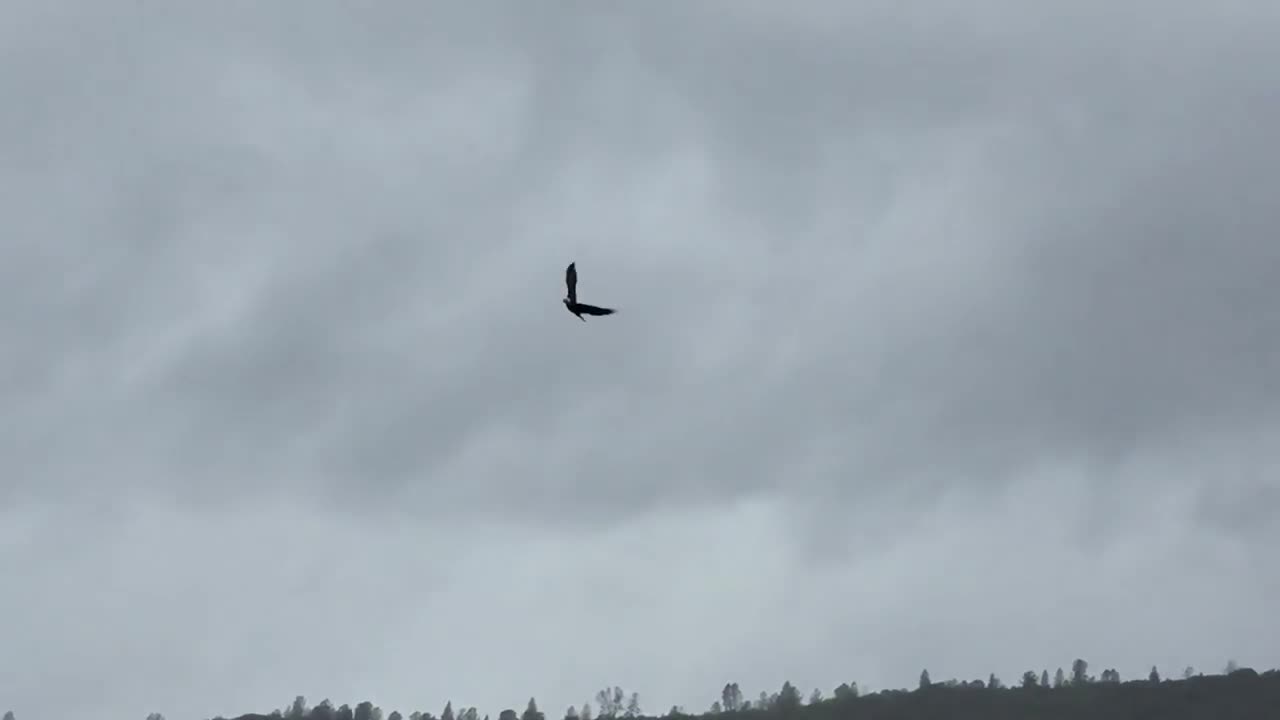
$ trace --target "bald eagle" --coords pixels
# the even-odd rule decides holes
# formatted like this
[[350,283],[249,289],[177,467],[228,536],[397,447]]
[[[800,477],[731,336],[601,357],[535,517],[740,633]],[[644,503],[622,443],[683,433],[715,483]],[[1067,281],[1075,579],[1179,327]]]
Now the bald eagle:
[[575,262],[571,262],[566,269],[565,279],[567,290],[567,296],[563,301],[567,309],[585,323],[586,321],[583,315],[602,316],[616,313],[614,309],[601,307],[578,302],[576,289],[577,283],[577,274]]

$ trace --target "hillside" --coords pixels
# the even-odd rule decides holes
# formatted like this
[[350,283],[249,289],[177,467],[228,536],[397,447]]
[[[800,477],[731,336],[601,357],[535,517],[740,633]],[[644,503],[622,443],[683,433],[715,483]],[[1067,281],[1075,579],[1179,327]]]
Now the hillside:
[[[597,692],[594,710],[590,703],[567,709],[564,720],[601,720],[605,718],[655,718],[735,720],[1057,720],[1269,720],[1280,718],[1280,670],[1259,673],[1246,667],[1218,675],[1192,675],[1189,668],[1181,680],[1161,680],[1155,668],[1147,679],[1121,682],[1115,670],[1105,670],[1100,679],[1086,674],[1087,664],[1077,661],[1069,675],[1059,670],[1052,682],[1047,671],[1025,673],[1015,687],[1008,687],[992,675],[988,680],[931,682],[926,670],[917,688],[859,694],[856,684],[842,684],[830,698],[815,690],[807,699],[788,681],[779,692],[746,701],[735,682],[725,686],[708,711],[690,713],[676,706],[660,716],[642,713],[638,694],[626,695],[620,687]],[[241,720],[480,720],[475,707],[455,711],[450,702],[439,717],[426,712],[386,712],[367,701],[354,706],[335,706],[327,700],[311,709],[300,696],[290,707],[267,714],[240,715]],[[497,720],[547,720],[532,697],[524,712],[502,710]]]

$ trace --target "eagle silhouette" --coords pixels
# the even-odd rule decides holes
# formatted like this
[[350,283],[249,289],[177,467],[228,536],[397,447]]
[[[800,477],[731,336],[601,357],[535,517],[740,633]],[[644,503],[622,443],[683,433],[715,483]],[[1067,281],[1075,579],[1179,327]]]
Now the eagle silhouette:
[[567,289],[567,297],[562,300],[568,310],[584,322],[586,321],[583,315],[602,316],[616,313],[614,309],[577,302],[577,274],[575,262],[571,262],[566,269],[565,281]]

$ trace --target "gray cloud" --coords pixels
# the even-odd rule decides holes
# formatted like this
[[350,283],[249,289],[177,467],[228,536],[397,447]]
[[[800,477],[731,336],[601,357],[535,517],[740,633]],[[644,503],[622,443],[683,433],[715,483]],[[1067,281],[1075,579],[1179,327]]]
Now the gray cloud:
[[[0,593],[0,700],[28,718],[49,708],[198,717],[277,707],[296,694],[438,711],[448,697],[494,712],[537,695],[550,713],[617,682],[640,691],[650,710],[709,704],[721,684],[907,686],[924,665],[935,677],[1005,675],[1085,656],[1130,674],[1227,660],[1275,666],[1277,582],[1264,554],[1280,537],[1275,474],[1280,337],[1275,152],[1279,12],[1266,3],[1027,6],[991,0],[959,10],[712,2],[553,12],[499,4],[433,10],[402,1],[356,10],[337,3],[53,8],[10,1],[2,27],[0,208],[4,208],[0,570],[19,590]],[[559,305],[564,264],[578,261],[582,297],[620,308],[619,315],[582,325]]]

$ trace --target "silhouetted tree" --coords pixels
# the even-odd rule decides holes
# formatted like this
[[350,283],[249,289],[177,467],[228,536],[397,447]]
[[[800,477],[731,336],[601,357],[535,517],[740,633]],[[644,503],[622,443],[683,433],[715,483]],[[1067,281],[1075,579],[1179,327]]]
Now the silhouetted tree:
[[986,687],[990,689],[1002,689],[1002,683],[1000,679],[992,672],[989,676]]
[[743,694],[737,682],[726,683],[723,689],[721,697],[722,701],[722,710],[730,712],[735,712],[741,710],[743,702]]
[[446,705],[442,712],[441,720],[456,720],[454,710],[451,701],[447,701]]
[[393,711],[387,716],[387,720],[404,720],[402,714],[398,711]]
[[709,712],[714,715],[720,715],[723,711],[721,701],[718,700],[713,702],[710,708]]
[[[578,712],[575,706],[571,705],[565,711],[564,720],[580,720],[579,717]],[[502,720],[501,716],[499,720]]]
[[625,712],[625,717],[630,718],[636,718],[642,716],[642,710],[640,704],[639,697],[637,692],[632,692],[628,700]]
[[856,682],[842,683],[836,687],[833,694],[836,701],[841,701],[852,700],[858,698],[858,691]]
[[499,716],[499,720],[518,720],[519,716],[514,709],[505,709],[500,712]]
[[1059,667],[1056,671],[1054,678],[1053,685],[1054,688],[1061,688],[1065,686],[1065,674],[1063,668]]
[[4,713],[2,720],[16,720],[14,712],[10,710]]
[[330,700],[326,698],[319,703],[318,705],[311,709],[309,716],[309,720],[334,720],[335,716],[335,710]]
[[1021,687],[1026,688],[1033,688],[1037,686],[1038,682],[1037,675],[1031,670],[1024,672],[1021,678]]
[[592,706],[588,701],[582,705],[579,715],[580,720],[593,720],[593,711]]
[[1156,666],[1152,666],[1151,672],[1148,677],[1149,682],[1158,684],[1161,680]]
[[920,675],[918,687],[921,689],[928,689],[932,683],[927,669],[923,669]]
[[1072,676],[1071,681],[1072,685],[1078,686],[1086,684],[1088,680],[1087,672],[1088,664],[1085,660],[1077,658],[1072,665]]
[[800,691],[789,681],[785,681],[778,695],[777,708],[784,713],[791,713],[802,705],[802,697]]
[[147,720],[165,720],[163,714],[156,712],[148,714]]
[[1188,680],[1195,676],[1195,672],[1193,666],[1188,666],[1184,669],[1183,676],[1183,680]]
[[535,699],[530,696],[526,709],[521,716],[521,720],[545,720],[545,714],[538,709]]
[[1238,665],[1234,659],[1232,659],[1227,662],[1225,669],[1225,674],[1229,675],[1235,672],[1239,669]]
[[821,703],[824,699],[822,689],[816,688],[811,693],[808,701],[810,705],[816,705]]
[[1050,682],[1048,674],[1047,669],[1043,669],[1041,675],[1039,684],[1041,687],[1048,688],[1050,687]]
[[599,706],[599,716],[602,718],[614,718],[620,715],[623,711],[623,703],[625,696],[624,692],[620,686],[615,686],[611,689],[603,689],[597,693],[596,699]]

